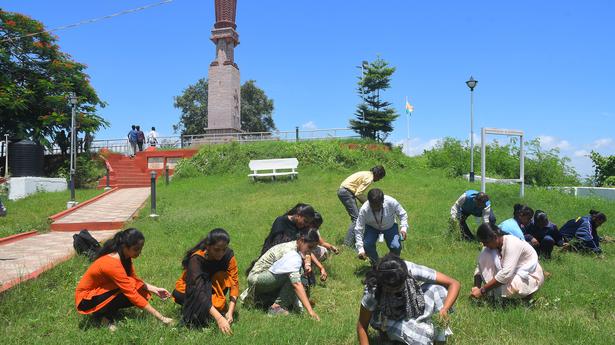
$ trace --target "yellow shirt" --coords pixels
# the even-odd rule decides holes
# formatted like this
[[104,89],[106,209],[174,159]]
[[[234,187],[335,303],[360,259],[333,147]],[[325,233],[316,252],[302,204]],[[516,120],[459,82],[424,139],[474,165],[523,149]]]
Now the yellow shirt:
[[346,178],[341,184],[340,188],[345,188],[349,190],[356,196],[360,195],[370,186],[373,181],[373,173],[370,171],[361,171],[353,174]]

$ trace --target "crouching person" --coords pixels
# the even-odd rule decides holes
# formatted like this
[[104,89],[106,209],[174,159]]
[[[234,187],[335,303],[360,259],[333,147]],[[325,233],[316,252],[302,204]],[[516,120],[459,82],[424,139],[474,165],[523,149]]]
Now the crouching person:
[[267,307],[270,315],[287,315],[289,309],[304,310],[313,318],[319,321],[319,317],[313,310],[301,280],[303,261],[319,243],[319,237],[316,230],[311,230],[301,235],[297,240],[276,245],[271,248],[258,259],[248,274],[248,289],[243,292],[241,296],[242,301],[260,306]]
[[162,315],[147,302],[152,293],[163,299],[170,297],[170,293],[166,290],[144,282],[136,274],[132,261],[140,255],[145,240],[143,234],[135,228],[129,228],[118,233],[102,247],[95,260],[85,273],[78,284],[75,293],[75,301],[78,312],[82,314],[92,315],[100,319],[101,323],[108,326],[111,330],[115,330],[113,320],[119,309],[135,306],[145,310],[165,324],[171,324],[173,320]]
[[496,298],[526,298],[538,290],[544,282],[543,270],[538,261],[538,255],[530,244],[511,235],[504,235],[497,226],[490,224],[481,224],[477,231],[477,239],[483,243],[484,247],[478,258],[478,265],[475,271],[474,286],[471,292],[471,296],[478,299],[490,295]]
[[445,342],[447,336],[452,334],[451,330],[446,326],[442,328],[434,326],[432,322],[432,316],[438,314],[442,324],[446,324],[449,312],[456,300],[460,289],[460,282],[430,268],[405,261],[393,253],[389,253],[377,262],[366,276],[364,293],[361,303],[359,318],[357,325],[357,334],[361,345],[369,344],[368,329],[370,325],[391,340],[407,344],[432,344],[436,342]]
[[[176,283],[176,287],[173,293],[174,300],[182,306],[182,323],[190,327],[202,327],[208,324],[212,319],[216,321],[218,327],[224,334],[232,334],[231,325],[234,320],[234,313],[237,299],[239,295],[238,269],[234,253],[228,246],[230,242],[230,236],[224,229],[218,228],[209,232],[207,236],[194,247],[187,252],[182,262],[184,271]],[[227,292],[230,296],[227,304],[226,296]]]

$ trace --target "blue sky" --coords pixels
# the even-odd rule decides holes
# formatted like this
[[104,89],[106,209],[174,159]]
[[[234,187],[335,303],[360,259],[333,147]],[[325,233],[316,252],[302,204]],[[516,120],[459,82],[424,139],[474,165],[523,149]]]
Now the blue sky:
[[[397,68],[391,88],[382,95],[398,108],[400,115],[390,139],[396,143],[406,139],[406,118],[403,112],[404,98],[408,96],[415,109],[411,122],[410,152],[416,154],[445,136],[469,138],[469,91],[464,82],[472,75],[479,81],[475,91],[475,133],[481,126],[524,130],[528,138],[541,137],[546,148],[559,147],[582,174],[592,173],[591,162],[583,156],[593,149],[608,154],[615,152],[615,47],[613,43],[615,2],[610,0],[561,1],[392,1],[325,1],[239,0],[237,21],[241,44],[236,48],[236,61],[240,68],[242,81],[253,79],[275,102],[274,119],[279,129],[346,127],[359,100],[354,88],[360,71],[355,67],[363,60],[372,60],[379,55]],[[113,126],[97,134],[99,139],[123,137],[132,123],[148,127],[155,125],[163,135],[173,135],[171,125],[179,120],[179,111],[173,107],[173,97],[205,75],[215,53],[209,38],[214,19],[213,0],[175,0],[169,4],[91,24],[57,32],[60,46],[76,60],[86,64],[93,86],[109,105],[100,112]],[[149,4],[157,0],[87,1],[63,0],[2,0],[0,8],[29,15],[52,28]]]

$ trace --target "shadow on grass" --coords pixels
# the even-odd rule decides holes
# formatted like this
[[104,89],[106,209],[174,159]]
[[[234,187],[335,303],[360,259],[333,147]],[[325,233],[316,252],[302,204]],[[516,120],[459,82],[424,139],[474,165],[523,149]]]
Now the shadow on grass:
[[365,277],[366,274],[371,270],[371,266],[367,265],[361,265],[356,268],[354,272],[354,275],[358,277]]

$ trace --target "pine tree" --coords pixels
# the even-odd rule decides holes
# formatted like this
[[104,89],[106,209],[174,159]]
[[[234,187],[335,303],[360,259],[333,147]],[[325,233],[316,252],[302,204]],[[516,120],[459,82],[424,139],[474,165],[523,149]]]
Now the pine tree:
[[362,75],[359,81],[357,90],[362,101],[357,107],[355,113],[356,119],[350,120],[350,127],[362,137],[384,142],[388,136],[393,130],[392,123],[399,116],[389,102],[381,100],[380,93],[390,87],[390,80],[392,75],[395,71],[395,67],[389,67],[388,63],[379,57],[371,63],[364,64]]

